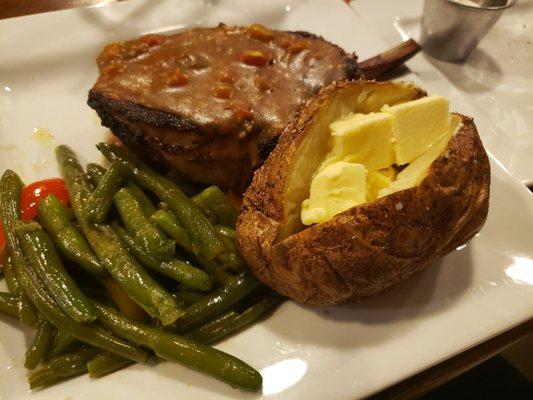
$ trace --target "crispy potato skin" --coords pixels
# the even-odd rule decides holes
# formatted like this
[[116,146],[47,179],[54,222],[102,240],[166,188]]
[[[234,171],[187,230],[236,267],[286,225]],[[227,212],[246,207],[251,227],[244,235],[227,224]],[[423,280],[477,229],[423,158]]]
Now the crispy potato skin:
[[286,182],[291,160],[313,116],[323,103],[325,97],[336,91],[332,85],[308,103],[286,129],[278,145],[262,168],[256,172],[252,184],[246,193],[237,228],[238,244],[244,257],[258,278],[278,292],[306,305],[332,305],[352,301],[378,293],[425,268],[475,235],[484,224],[488,210],[490,175],[489,161],[472,119],[462,115],[462,126],[450,141],[447,148],[431,166],[428,175],[420,185],[348,210],[323,223],[311,226],[282,240],[278,239],[284,216],[283,202]]

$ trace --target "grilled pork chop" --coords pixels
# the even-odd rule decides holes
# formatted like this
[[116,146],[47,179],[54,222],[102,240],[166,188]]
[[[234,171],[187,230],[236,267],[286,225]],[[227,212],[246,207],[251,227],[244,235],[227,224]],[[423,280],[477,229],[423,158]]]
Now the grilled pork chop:
[[106,46],[97,59],[100,75],[89,95],[88,104],[97,111],[102,121],[128,148],[146,160],[175,168],[192,180],[239,190],[244,188],[254,170],[261,164],[275,144],[278,136],[301,105],[324,86],[334,81],[358,78],[359,72],[355,55],[346,53],[339,47],[309,33],[276,31],[257,25],[246,27],[232,27],[221,25],[215,28],[195,28],[171,36],[148,35],[135,40]]

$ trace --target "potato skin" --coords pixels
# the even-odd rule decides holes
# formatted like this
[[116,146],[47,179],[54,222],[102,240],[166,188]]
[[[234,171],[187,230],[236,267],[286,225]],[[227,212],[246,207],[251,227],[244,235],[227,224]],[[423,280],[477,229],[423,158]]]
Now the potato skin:
[[278,145],[262,168],[256,172],[252,184],[244,196],[243,211],[238,220],[237,239],[241,252],[257,277],[278,292],[306,305],[332,305],[352,301],[378,293],[425,268],[475,235],[484,224],[488,210],[490,175],[489,161],[472,119],[461,115],[463,125],[450,141],[447,148],[431,166],[428,175],[419,186],[392,194],[376,201],[352,208],[323,223],[311,226],[280,241],[277,239],[283,220],[283,201],[287,176],[291,160],[312,117],[323,101],[320,96],[330,96],[336,88],[330,87],[309,102],[287,128]]

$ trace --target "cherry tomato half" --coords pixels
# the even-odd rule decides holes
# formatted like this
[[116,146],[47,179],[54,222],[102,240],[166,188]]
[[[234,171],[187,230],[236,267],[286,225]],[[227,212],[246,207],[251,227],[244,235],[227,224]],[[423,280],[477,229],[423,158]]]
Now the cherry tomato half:
[[55,195],[65,207],[68,207],[69,203],[67,188],[64,180],[60,178],[53,178],[35,182],[26,186],[22,189],[20,205],[21,207],[21,218],[24,220],[30,220],[35,218],[38,214],[38,206],[40,201],[50,194]]
[[[40,201],[50,194],[54,194],[66,208],[69,204],[67,187],[63,179],[59,178],[53,178],[35,182],[22,188],[20,203],[21,211],[21,218],[24,220],[30,220],[35,218],[38,214],[38,206]],[[5,252],[6,238],[2,222],[0,219],[0,258],[1,260]]]

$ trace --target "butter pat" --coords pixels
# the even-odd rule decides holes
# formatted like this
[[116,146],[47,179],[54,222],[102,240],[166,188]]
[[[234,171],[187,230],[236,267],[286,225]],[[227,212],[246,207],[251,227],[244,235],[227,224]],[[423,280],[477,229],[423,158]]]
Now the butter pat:
[[392,131],[394,139],[394,145],[395,161],[397,165],[402,165],[410,163],[420,156],[442,137],[446,135],[450,130],[451,119],[449,112],[449,105],[448,100],[440,96],[431,96],[412,101],[396,105],[391,107],[387,106],[382,107],[382,111],[392,117]]
[[381,189],[378,193],[378,197],[382,197],[389,194],[414,187],[420,184],[427,175],[431,165],[445,150],[454,132],[450,130],[419,157],[410,164],[397,175],[397,179],[391,183],[388,189]]
[[389,187],[396,177],[396,171],[391,167],[389,168],[376,171],[372,171],[367,174],[367,184],[366,193],[367,201],[373,201],[377,199],[379,194],[379,191],[385,188]]
[[325,166],[338,161],[361,164],[371,171],[389,167],[394,163],[394,155],[392,137],[392,117],[384,113],[372,113],[368,114],[355,114],[351,115],[345,119],[334,122],[329,126],[332,132],[333,148],[329,156],[323,164]]
[[366,176],[367,172],[365,166],[361,164],[351,163],[341,161],[330,164],[320,171],[313,179],[311,183],[309,198],[302,203],[301,217],[303,225],[309,225],[326,221],[335,215],[355,206],[366,202]]

